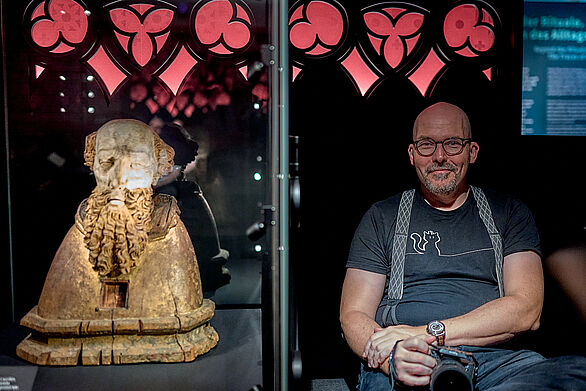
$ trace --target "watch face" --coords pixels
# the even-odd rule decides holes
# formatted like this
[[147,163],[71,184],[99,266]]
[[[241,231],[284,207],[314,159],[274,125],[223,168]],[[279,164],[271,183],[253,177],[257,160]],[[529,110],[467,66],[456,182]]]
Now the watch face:
[[439,321],[433,321],[428,324],[427,328],[429,333],[434,336],[442,335],[445,331],[445,327],[443,323]]

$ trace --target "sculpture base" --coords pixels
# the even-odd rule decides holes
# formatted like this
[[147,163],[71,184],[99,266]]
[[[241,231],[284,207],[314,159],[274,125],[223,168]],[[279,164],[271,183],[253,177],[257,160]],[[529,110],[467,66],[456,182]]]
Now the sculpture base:
[[18,356],[37,365],[103,365],[154,362],[188,362],[207,352],[217,344],[219,338],[217,333],[209,323],[205,323],[185,333],[180,333],[157,335],[109,335],[65,338],[61,337],[49,337],[37,332],[32,333],[18,345],[16,352]]

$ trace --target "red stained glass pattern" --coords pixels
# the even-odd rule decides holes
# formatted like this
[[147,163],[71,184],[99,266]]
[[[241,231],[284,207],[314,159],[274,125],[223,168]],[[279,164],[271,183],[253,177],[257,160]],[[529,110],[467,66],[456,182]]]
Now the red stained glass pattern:
[[45,2],[43,2],[39,4],[33,12],[30,19],[31,21],[39,17],[40,17],[44,16],[45,12],[44,8]]
[[[168,36],[165,31],[170,25],[175,14],[172,10],[163,8],[154,10],[152,5],[142,4],[132,5],[133,10],[124,8],[117,8],[110,10],[110,17],[114,25],[121,32],[117,32],[116,36],[119,42],[126,52],[132,55],[133,59],[141,66],[145,66],[151,59],[154,54],[159,51]],[[151,40],[151,36],[162,38],[156,41]],[[145,17],[141,23],[139,16]],[[135,12],[141,13],[138,16]]]
[[451,47],[455,49],[458,54],[468,57],[473,57],[477,56],[479,52],[484,52],[490,49],[493,45],[495,40],[493,19],[486,10],[479,10],[475,5],[469,4],[464,4],[456,7],[449,12],[444,21],[444,33],[447,44]]
[[207,3],[200,8],[197,13],[194,21],[195,27],[195,32],[199,40],[203,45],[207,46],[210,51],[217,54],[231,54],[246,47],[251,42],[251,18],[243,7],[238,4],[225,0],[215,0]]
[[50,52],[55,54],[66,53],[72,50],[74,50],[74,47],[68,45],[62,42],[56,47],[56,48],[50,51]]
[[145,12],[154,7],[154,5],[150,4],[131,4],[130,7],[134,9],[141,15],[143,15]]
[[[423,95],[429,94],[430,85],[436,80],[442,69],[457,60],[452,58],[446,63],[437,53],[448,53],[438,46],[437,37],[430,38],[426,57],[407,62],[410,56],[420,56],[420,51],[414,52],[415,48],[428,42],[421,42],[424,25],[430,16],[426,10],[407,3],[381,3],[362,9],[363,29],[360,33],[370,42],[376,54],[391,68],[404,73]],[[107,12],[114,26],[114,36],[123,49],[139,66],[144,67],[157,55],[168,41],[172,31],[175,12],[168,3],[145,4],[140,1],[136,3],[116,2]],[[348,19],[342,6],[333,0],[305,0],[296,3],[291,10],[289,22],[290,44],[308,58],[328,55],[342,44],[348,29]],[[212,53],[229,56],[246,48],[252,41],[253,14],[241,0],[209,0],[198,3],[192,24],[194,36]],[[80,0],[44,0],[34,8],[30,16],[30,34],[34,44],[54,54],[72,52],[87,38],[91,13],[85,9]],[[452,8],[443,19],[443,38],[455,54],[466,57],[477,57],[495,46],[495,21],[499,18],[490,6],[463,3]],[[129,74],[112,55],[113,51],[106,43],[94,42],[98,49],[86,63],[96,72],[107,95],[112,95],[126,79]],[[355,83],[360,94],[366,95],[381,76],[365,52],[353,44],[338,61]],[[175,57],[167,61],[167,65],[157,71],[161,84],[168,93],[179,94],[188,74],[199,61],[182,45]],[[292,68],[292,81],[298,79],[303,67],[302,61]],[[481,68],[490,81],[494,76],[490,63]],[[36,63],[34,68],[35,76],[39,78],[45,67]],[[246,64],[239,63],[238,68],[246,80],[248,69]],[[415,68],[407,69],[399,68],[416,63]]]
[[446,64],[442,61],[432,48],[428,54],[423,63],[409,76],[409,80],[414,83],[422,95],[426,96],[425,95],[429,87],[433,80],[436,76]]
[[361,95],[365,95],[370,88],[380,77],[368,66],[355,47],[349,54],[341,63],[341,64],[355,82]]
[[292,81],[295,81],[298,76],[302,70],[301,68],[294,66],[292,66]]
[[292,14],[289,22],[290,30],[289,36],[291,44],[298,49],[305,51],[305,54],[314,56],[326,54],[339,44],[342,38],[344,30],[344,20],[343,16],[339,10],[331,4],[320,1],[312,1],[305,5],[300,5]]
[[238,69],[241,74],[242,74],[245,79],[249,78],[248,77],[247,72],[248,74],[248,66],[244,65],[246,66],[239,67]]
[[45,68],[46,67],[40,66],[42,65],[35,64],[35,77],[38,79],[43,72],[44,72]]
[[92,67],[105,86],[109,95],[111,96],[122,82],[126,79],[127,75],[108,55],[102,46],[100,46],[94,55],[87,61],[88,65]]
[[[87,34],[88,26],[88,18],[83,7],[78,3],[72,0],[48,0],[48,4],[42,3],[34,10],[31,19],[33,25],[31,29],[31,37],[34,43],[44,48],[48,48],[55,47],[50,51],[53,53],[65,53],[75,49],[75,45],[81,43]],[[45,14],[45,5],[47,5],[48,14]]]
[[386,62],[391,68],[395,68],[400,65],[404,58],[408,56],[420,37],[419,32],[422,26],[424,18],[422,14],[414,12],[405,12],[405,9],[397,8],[386,8],[377,12],[373,11],[365,13],[363,17],[368,30],[368,36],[371,43],[379,55],[382,54]]
[[182,47],[173,62],[166,68],[164,72],[159,75],[160,79],[165,82],[172,92],[176,96],[182,83],[186,76],[197,63],[197,60],[183,47]]

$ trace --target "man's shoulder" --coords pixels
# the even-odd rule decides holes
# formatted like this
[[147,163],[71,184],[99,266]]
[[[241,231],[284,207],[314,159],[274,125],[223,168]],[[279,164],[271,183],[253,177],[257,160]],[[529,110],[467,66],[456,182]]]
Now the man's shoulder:
[[519,197],[506,192],[483,188],[482,190],[485,194],[494,219],[501,234],[509,231],[510,228],[520,224],[527,224],[534,226],[535,224],[532,211],[530,209]]
[[387,198],[373,203],[365,214],[365,218],[369,218],[386,224],[390,224],[390,226],[394,226],[397,216],[402,195],[404,192],[402,191]]
[[510,210],[511,208],[515,208],[520,206],[524,208],[528,208],[527,207],[524,202],[517,197],[509,193],[489,188],[480,187],[487,199],[492,209],[496,209],[492,212]]

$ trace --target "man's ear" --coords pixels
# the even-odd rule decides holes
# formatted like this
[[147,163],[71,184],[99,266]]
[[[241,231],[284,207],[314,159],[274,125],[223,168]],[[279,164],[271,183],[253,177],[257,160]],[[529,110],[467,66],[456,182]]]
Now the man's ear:
[[474,142],[471,142],[470,145],[470,163],[474,163],[478,157],[479,147],[478,143]]
[[414,157],[415,149],[413,144],[409,144],[408,151],[410,161],[411,165],[414,165]]

